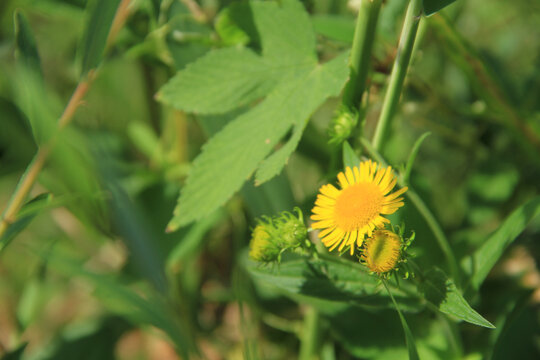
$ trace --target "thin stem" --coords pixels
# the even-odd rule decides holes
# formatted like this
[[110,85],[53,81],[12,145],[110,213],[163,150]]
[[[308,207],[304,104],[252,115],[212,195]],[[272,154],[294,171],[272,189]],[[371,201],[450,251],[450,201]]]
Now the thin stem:
[[[90,71],[85,79],[79,82],[63,112],[58,121],[58,126],[55,133],[47,143],[40,146],[34,158],[21,178],[2,215],[0,221],[0,239],[9,227],[15,220],[18,213],[36,181],[39,174],[43,168],[57,140],[59,134],[71,121],[75,113],[96,76],[95,69]],[[127,17],[129,0],[122,0],[116,13],[108,36],[107,47],[112,43],[119,29],[124,23]]]
[[358,14],[350,60],[349,64],[350,68],[350,79],[345,89],[343,97],[343,104],[352,109],[356,109],[360,111],[362,107],[362,98],[366,88],[366,83],[370,68],[370,60],[375,37],[378,18],[382,0],[362,0]]
[[318,311],[312,307],[308,307],[304,316],[304,326],[301,338],[301,344],[300,351],[299,360],[313,360],[313,359],[317,353],[317,347],[320,329],[320,315]]
[[391,120],[395,114],[403,86],[404,81],[410,61],[422,12],[422,0],[411,0],[408,8],[403,26],[396,57],[392,70],[388,87],[384,100],[382,109],[373,140],[373,145],[376,150],[380,150]]
[[[459,287],[460,285],[460,273],[457,261],[449,244],[449,242],[433,214],[419,195],[413,190],[410,187],[405,194],[413,204],[424,219],[428,225],[434,236],[446,259],[455,284]],[[384,159],[364,137],[361,141],[364,148],[369,153],[371,157],[384,166],[387,166],[387,162]],[[406,186],[404,182],[403,178],[399,178],[398,183],[401,187]]]

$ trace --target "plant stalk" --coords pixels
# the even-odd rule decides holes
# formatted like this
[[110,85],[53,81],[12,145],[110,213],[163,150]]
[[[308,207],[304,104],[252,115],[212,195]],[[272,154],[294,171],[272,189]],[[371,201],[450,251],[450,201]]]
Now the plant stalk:
[[360,112],[362,108],[362,98],[366,88],[367,79],[370,69],[370,60],[376,33],[376,28],[382,0],[362,0],[358,14],[349,64],[350,70],[350,78],[344,91],[343,100],[343,104],[351,109],[355,109]]
[[[82,102],[84,97],[96,75],[95,69],[89,72],[85,79],[80,81],[74,91],[70,99],[58,121],[58,126],[56,132],[52,137],[49,142],[39,147],[37,152],[24,174],[23,174],[0,219],[0,239],[15,220],[28,195],[36,181],[39,174],[43,168],[53,148],[59,133],[70,123],[76,111]],[[107,43],[107,48],[111,45],[118,31],[124,24],[128,14],[128,6],[131,0],[122,0],[118,8],[109,33]]]
[[306,312],[304,316],[304,321],[303,330],[301,334],[301,344],[300,349],[299,360],[313,360],[317,352],[317,347],[319,338],[320,328],[320,315],[318,311],[312,307],[307,307]]
[[421,19],[423,5],[422,0],[411,0],[408,7],[399,42],[396,58],[392,70],[388,87],[383,103],[381,112],[372,143],[374,148],[378,151],[380,150],[386,135],[391,120],[395,114],[402,90],[404,81],[410,61],[416,37],[418,26]]

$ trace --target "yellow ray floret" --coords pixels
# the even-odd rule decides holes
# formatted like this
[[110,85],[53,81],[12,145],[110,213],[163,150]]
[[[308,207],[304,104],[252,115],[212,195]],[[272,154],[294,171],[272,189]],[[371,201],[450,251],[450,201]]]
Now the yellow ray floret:
[[384,227],[384,224],[390,221],[382,216],[392,214],[404,204],[400,196],[406,191],[407,187],[401,189],[393,193],[390,193],[395,186],[397,181],[391,167],[382,168],[375,162],[367,160],[352,168],[348,167],[337,176],[340,189],[330,184],[323,185],[320,189],[313,209],[311,218],[314,222],[312,228],[321,230],[319,236],[325,246],[329,247],[331,251],[338,247],[339,252],[348,245],[352,255],[356,246],[361,246],[366,235],[370,237],[375,229]]

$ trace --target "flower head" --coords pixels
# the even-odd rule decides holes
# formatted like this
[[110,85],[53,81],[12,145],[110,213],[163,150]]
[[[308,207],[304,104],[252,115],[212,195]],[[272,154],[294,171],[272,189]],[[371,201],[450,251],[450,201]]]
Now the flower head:
[[278,244],[274,243],[271,239],[271,235],[270,235],[265,227],[265,225],[259,224],[254,229],[252,233],[252,238],[250,244],[250,249],[249,256],[253,259],[257,261],[264,262],[269,262],[277,260],[280,252],[280,248]]
[[391,167],[381,168],[375,161],[367,160],[352,168],[348,167],[337,176],[341,190],[330,184],[324,185],[320,188],[311,219],[315,221],[312,226],[315,229],[321,229],[319,236],[322,240],[323,244],[332,250],[336,248],[340,251],[348,245],[352,255],[356,246],[361,246],[366,235],[371,237],[375,229],[384,227],[390,221],[383,216],[392,214],[400,207],[404,205],[400,196],[406,191],[406,187],[390,194],[397,181]]
[[389,230],[376,230],[370,238],[366,239],[364,246],[364,251],[362,255],[362,259],[366,266],[373,272],[380,274],[386,273],[396,268],[401,257],[402,243],[400,236]]

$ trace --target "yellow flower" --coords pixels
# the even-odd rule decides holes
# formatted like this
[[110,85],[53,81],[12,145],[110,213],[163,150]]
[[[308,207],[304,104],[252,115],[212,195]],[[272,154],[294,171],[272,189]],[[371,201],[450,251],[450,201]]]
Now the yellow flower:
[[392,214],[404,204],[399,196],[406,191],[407,187],[390,194],[397,181],[391,167],[382,168],[375,162],[369,160],[360,163],[358,167],[347,167],[345,171],[338,174],[340,190],[330,184],[324,185],[320,188],[311,219],[315,221],[312,226],[315,229],[321,229],[319,236],[325,246],[329,247],[331,251],[339,246],[339,252],[346,246],[350,246],[350,254],[354,253],[355,246],[361,246],[366,235],[370,237],[375,229],[384,227],[384,224],[390,221],[382,216]]
[[398,235],[388,230],[376,230],[370,238],[366,239],[362,256],[363,261],[370,271],[382,274],[396,268],[396,266],[401,256],[402,241]]

